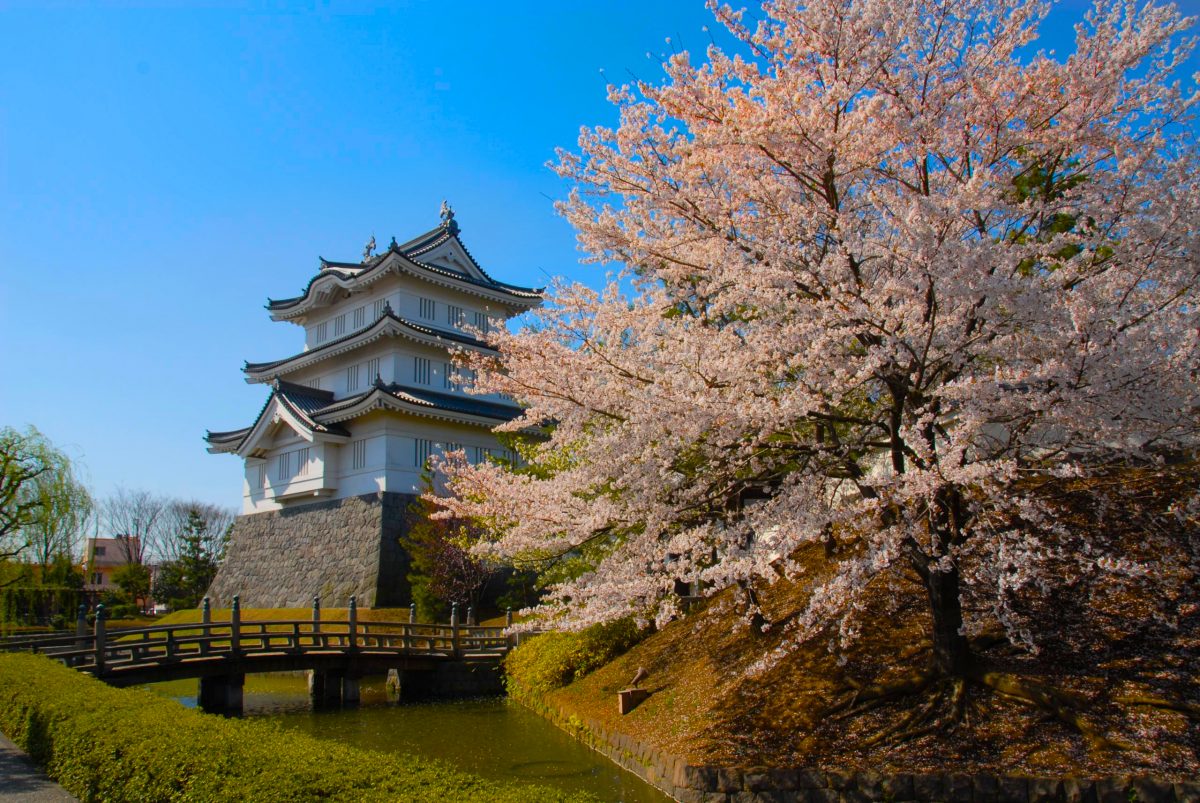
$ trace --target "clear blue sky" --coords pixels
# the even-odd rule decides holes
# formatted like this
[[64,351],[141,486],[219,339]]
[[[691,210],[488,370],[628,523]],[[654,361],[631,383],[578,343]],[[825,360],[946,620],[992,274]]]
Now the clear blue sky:
[[[572,232],[550,206],[569,189],[545,167],[556,146],[574,147],[580,125],[611,124],[616,115],[605,100],[604,79],[657,78],[666,36],[696,53],[709,41],[701,26],[713,24],[701,0],[620,2],[205,3],[191,11],[166,2],[9,4],[0,1],[0,426],[34,424],[84,465],[91,485],[101,495],[120,485],[234,506],[240,504],[240,463],[228,455],[207,455],[201,438],[206,428],[231,429],[250,424],[268,391],[242,382],[242,360],[267,360],[299,351],[303,330],[268,319],[264,300],[295,295],[316,271],[318,257],[355,260],[372,232],[382,245],[434,227],[441,198],[451,200],[468,246],[493,276],[519,284],[544,285],[548,273],[597,283],[603,269],[579,265]],[[1064,48],[1083,0],[1067,0],[1050,21],[1043,46]],[[1180,4],[1194,14],[1200,0]]]

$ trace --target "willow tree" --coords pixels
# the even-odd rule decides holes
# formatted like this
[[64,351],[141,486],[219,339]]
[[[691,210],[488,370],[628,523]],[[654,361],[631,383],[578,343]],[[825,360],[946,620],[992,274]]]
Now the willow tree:
[[[603,290],[559,283],[534,327],[490,334],[500,358],[461,357],[479,370],[478,390],[507,393],[528,407],[510,430],[554,421],[548,440],[532,447],[530,458],[559,466],[542,476],[486,465],[450,465],[453,513],[495,523],[494,551],[507,556],[594,555],[588,570],[554,588],[544,613],[571,627],[636,613],[664,618],[674,614],[674,580],[698,580],[713,588],[804,576],[803,546],[826,543],[834,566],[789,628],[783,649],[823,632],[853,640],[867,587],[883,575],[913,572],[925,589],[933,660],[921,684],[960,702],[963,684],[980,680],[969,636],[996,618],[1026,642],[1013,606],[1027,591],[1119,575],[1134,583],[1154,573],[1119,549],[1083,534],[1080,550],[1057,551],[1051,511],[1022,489],[1021,477],[1088,477],[1122,464],[1156,461],[1196,449],[1200,319],[1200,182],[1191,115],[1198,96],[1172,81],[1190,45],[1180,37],[1189,24],[1173,7],[1103,0],[1079,23],[1069,55],[1033,50],[1048,4],[1023,0],[814,0],[766,3],[764,21],[752,27],[727,8],[716,13],[741,44],[736,54],[712,45],[699,63],[684,51],[667,60],[665,81],[610,88],[621,122],[582,131],[577,152],[561,152],[557,168],[576,188],[561,208],[590,258],[626,266]],[[986,617],[963,608],[966,595],[986,603]]]

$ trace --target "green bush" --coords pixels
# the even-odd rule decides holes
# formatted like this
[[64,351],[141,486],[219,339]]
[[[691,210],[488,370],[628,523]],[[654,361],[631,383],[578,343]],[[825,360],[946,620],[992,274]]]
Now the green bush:
[[357,749],[281,730],[268,722],[230,719],[204,714],[144,691],[115,689],[44,657],[27,654],[0,654],[0,729],[24,749],[60,783],[83,801],[397,801],[444,801],[459,800],[520,801],[592,800],[543,787],[493,783],[455,770],[439,762]]
[[645,631],[639,631],[631,617],[612,622],[594,625],[582,631],[570,633],[559,632],[543,634],[532,638],[510,653],[505,660],[506,682],[511,692],[538,696],[566,685],[600,667],[627,651],[645,636]]

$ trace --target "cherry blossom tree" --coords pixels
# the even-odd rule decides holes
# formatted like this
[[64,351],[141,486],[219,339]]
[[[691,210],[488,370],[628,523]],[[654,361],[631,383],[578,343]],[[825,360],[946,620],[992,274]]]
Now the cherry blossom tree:
[[[931,619],[932,682],[958,702],[964,681],[978,680],[970,639],[987,620],[1003,622],[1014,641],[1034,641],[1013,607],[1024,591],[1105,576],[1139,582],[1147,566],[1078,532],[1079,548],[1063,555],[1050,509],[1021,489],[1030,477],[1089,477],[1122,465],[1151,463],[1196,450],[1200,317],[1200,188],[1192,116],[1198,95],[1173,77],[1192,44],[1174,6],[1103,0],[1078,24],[1069,56],[1034,49],[1048,4],[1023,0],[813,0],[802,5],[780,0],[754,26],[728,7],[714,10],[740,43],[736,54],[713,45],[699,64],[684,52],[667,60],[665,81],[609,88],[620,124],[582,130],[578,152],[561,152],[556,169],[576,187],[561,207],[590,259],[624,266],[602,290],[560,282],[530,327],[490,333],[500,357],[459,356],[478,371],[476,391],[507,393],[527,407],[507,431],[542,426],[549,436],[526,449],[533,471],[449,463],[450,512],[488,522],[496,536],[486,548],[509,559],[571,557],[583,565],[555,586],[541,614],[565,627],[634,614],[666,620],[675,614],[675,580],[749,589],[781,577],[807,583],[800,550],[823,544],[835,569],[818,580],[806,609],[787,623],[783,650],[823,632],[848,643],[858,633],[863,595],[878,578],[906,572],[920,578]],[[984,615],[963,607],[967,597],[987,604]]]

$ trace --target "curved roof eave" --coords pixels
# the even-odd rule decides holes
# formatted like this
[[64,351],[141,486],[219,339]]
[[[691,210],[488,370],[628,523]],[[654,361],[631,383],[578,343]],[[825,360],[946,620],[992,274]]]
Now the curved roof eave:
[[[334,424],[348,421],[384,407],[397,411],[434,419],[481,426],[491,428],[512,418],[448,410],[400,391],[393,391],[378,385],[363,393],[343,400],[329,409],[318,414],[321,420],[329,424]],[[512,408],[515,415],[521,412],[516,408]]]
[[[470,336],[433,327],[424,326],[395,315],[389,308],[385,308],[385,313],[369,326],[318,347],[280,360],[262,363],[246,363],[242,370],[247,375],[246,381],[250,383],[268,381],[279,374],[278,369],[286,366],[288,371],[298,370],[336,356],[370,344],[385,336],[402,335],[415,342],[442,347],[448,339],[454,346],[463,346],[481,351],[494,352],[486,343]],[[390,324],[393,331],[388,331]]]
[[[370,267],[354,273],[335,270],[324,270],[309,281],[302,295],[293,298],[280,300],[268,299],[267,308],[275,320],[286,320],[306,312],[311,306],[318,283],[325,282],[347,289],[360,285],[368,285],[388,274],[389,270],[400,268],[412,275],[448,287],[516,306],[532,308],[542,302],[544,288],[525,288],[498,282],[488,277],[489,282],[478,281],[456,272],[418,261],[397,250],[388,250],[385,257]],[[487,276],[481,269],[481,274]]]

